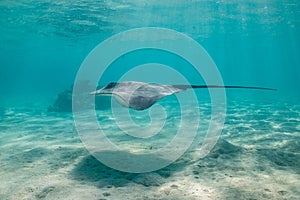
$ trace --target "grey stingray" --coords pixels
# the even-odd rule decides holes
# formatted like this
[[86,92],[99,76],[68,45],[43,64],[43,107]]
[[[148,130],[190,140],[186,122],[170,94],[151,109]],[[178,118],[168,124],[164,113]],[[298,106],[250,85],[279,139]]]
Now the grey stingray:
[[125,107],[134,109],[135,110],[144,110],[150,107],[158,101],[164,97],[192,88],[242,88],[251,89],[272,90],[276,89],[257,87],[233,86],[204,85],[177,85],[157,84],[153,84],[141,82],[131,81],[126,82],[112,82],[100,89],[90,93],[90,94],[95,95],[107,95],[112,96],[116,99],[118,103]]

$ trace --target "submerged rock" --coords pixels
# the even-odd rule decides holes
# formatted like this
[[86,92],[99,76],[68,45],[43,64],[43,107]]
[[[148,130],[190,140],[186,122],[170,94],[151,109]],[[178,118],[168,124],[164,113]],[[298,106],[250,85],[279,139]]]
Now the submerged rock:
[[[89,83],[84,83],[83,86],[83,90],[81,91],[86,91],[83,93],[78,95],[81,95],[79,99],[82,101],[73,103],[80,105],[81,109],[82,108],[86,107],[84,105],[88,108],[87,101],[88,103],[88,98],[95,98],[95,109],[99,110],[106,109],[110,108],[111,102],[111,97],[103,96],[98,96],[94,97],[89,95],[89,91],[92,91],[91,86],[87,84]],[[48,112],[72,112],[72,104],[73,86],[69,87],[71,88],[65,90],[57,95],[57,97],[54,103],[48,107]]]
[[68,89],[58,94],[57,98],[54,103],[54,104],[48,107],[48,111],[51,112],[71,112],[72,110],[72,90],[70,89]]

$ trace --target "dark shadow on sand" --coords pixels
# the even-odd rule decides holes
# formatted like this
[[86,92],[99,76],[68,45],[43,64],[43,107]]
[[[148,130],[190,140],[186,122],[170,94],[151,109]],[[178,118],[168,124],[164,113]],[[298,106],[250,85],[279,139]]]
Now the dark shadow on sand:
[[300,174],[300,155],[297,153],[286,151],[283,150],[285,149],[258,149],[257,152],[261,159],[269,161],[273,167],[278,169],[285,170],[290,170],[295,172],[296,173]]
[[[99,161],[93,156],[90,155],[83,158],[79,164],[74,168],[70,175],[73,179],[84,182],[90,182],[94,183],[98,187],[122,187],[127,185],[131,183],[136,183],[141,184],[145,186],[157,186],[164,182],[164,180],[171,176],[175,172],[181,170],[187,166],[188,164],[184,162],[180,162],[180,159],[174,163],[162,169],[153,172],[145,173],[131,173],[119,171],[106,166]],[[116,152],[107,151],[105,152],[101,152],[102,155],[106,154],[106,156],[110,156]],[[123,152],[123,156],[132,156],[131,153]]]
[[[153,185],[153,183],[156,180],[169,178],[173,173],[184,170],[187,167],[191,165],[189,158],[186,158],[189,156],[184,155],[176,161],[168,166],[159,170],[153,172],[140,174],[138,173],[129,173],[123,172],[110,168],[103,164],[95,158],[90,155],[83,158],[79,164],[74,168],[70,175],[72,179],[84,182],[90,182],[94,183],[97,187],[122,187],[128,184],[133,183],[140,183],[145,186]],[[193,173],[197,176],[203,172],[209,172],[210,170],[214,171],[219,170],[224,170],[230,168],[234,171],[237,170],[245,170],[243,169],[239,169],[237,165],[228,165],[231,163],[225,162],[221,162],[222,160],[227,161],[241,162],[239,159],[240,155],[244,153],[244,149],[240,147],[234,145],[230,143],[225,140],[220,140],[208,156],[204,158],[199,160],[194,163],[194,169]],[[104,152],[100,152],[104,156],[111,156],[116,152],[109,151]],[[133,155],[129,153],[123,152],[123,157],[131,156]],[[165,162],[163,159],[161,162]],[[154,185],[159,185],[155,183]]]
[[203,158],[198,160],[193,167],[193,172],[195,176],[195,178],[200,178],[198,177],[205,178],[200,175],[207,173],[210,173],[210,176],[207,176],[208,179],[215,179],[218,174],[221,173],[227,175],[228,172],[235,173],[245,171],[244,167],[240,163],[244,161],[240,157],[247,152],[241,147],[235,145],[223,139],[219,139],[217,143],[211,151],[207,156]]

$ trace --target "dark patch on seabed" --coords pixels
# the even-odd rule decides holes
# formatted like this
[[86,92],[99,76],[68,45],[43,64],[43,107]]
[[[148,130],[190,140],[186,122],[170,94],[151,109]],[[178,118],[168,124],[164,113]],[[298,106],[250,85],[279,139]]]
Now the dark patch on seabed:
[[282,150],[276,149],[258,149],[257,152],[262,158],[262,160],[266,160],[269,161],[272,166],[273,167],[282,170],[291,170],[299,174],[300,174],[300,154],[298,153],[287,152]]
[[[178,161],[164,168],[154,172],[146,173],[132,173],[122,172],[111,168],[104,165],[93,156],[87,156],[82,159],[72,171],[71,175],[72,179],[80,181],[84,183],[86,182],[90,182],[96,185],[101,188],[104,187],[112,187],[110,186],[119,187],[124,187],[131,184],[131,183],[135,183],[143,185],[147,187],[152,186],[158,186],[166,182],[167,178],[173,176],[171,175],[175,173],[184,169],[188,164],[183,162]],[[107,154],[112,154],[115,152],[104,152]],[[127,153],[127,156],[130,156],[130,153]]]

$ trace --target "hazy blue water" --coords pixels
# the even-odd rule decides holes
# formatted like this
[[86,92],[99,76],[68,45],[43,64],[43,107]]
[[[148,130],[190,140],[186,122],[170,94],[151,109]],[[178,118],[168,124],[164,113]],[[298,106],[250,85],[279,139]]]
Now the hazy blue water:
[[[223,1],[185,0],[93,0],[70,1],[52,0],[0,0],[0,183],[0,199],[34,199],[38,198],[59,199],[170,199],[298,199],[300,183],[300,156],[299,152],[300,114],[300,4],[298,0],[250,0],[246,1],[234,0]],[[82,62],[91,50],[102,41],[117,33],[133,28],[152,26],[168,28],[184,33],[198,41],[212,57],[221,72],[225,85],[245,85],[275,88],[279,91],[227,90],[227,113],[224,126],[220,140],[208,157],[201,159],[190,157],[199,147],[209,125],[211,110],[210,99],[206,90],[198,90],[199,100],[199,107],[192,107],[186,102],[179,105],[174,96],[170,96],[158,102],[167,110],[166,126],[154,137],[144,141],[124,134],[116,122],[116,116],[112,116],[111,109],[97,110],[97,119],[109,139],[133,154],[137,152],[151,152],[162,147],[174,137],[178,128],[181,114],[178,105],[191,116],[184,129],[195,124],[194,112],[199,109],[200,114],[199,127],[191,151],[169,166],[150,175],[126,174],[106,167],[91,156],[80,139],[74,124],[72,113],[47,112],[47,107],[54,102],[57,94],[71,87]],[[128,68],[135,65],[155,61],[179,67],[189,65],[171,55],[153,51],[126,55],[114,63],[115,66],[124,65]],[[141,112],[130,110],[132,122],[145,126],[150,124],[149,110]],[[193,80],[193,84],[203,84],[203,80],[189,71],[185,72]],[[107,71],[105,81],[116,78],[122,71]],[[130,131],[139,132],[132,124],[123,121],[122,125]],[[148,72],[147,76],[169,76]],[[189,97],[189,91],[178,94]],[[89,127],[89,117],[85,127]],[[128,111],[119,107],[120,111]]]
[[233,85],[252,85],[279,88],[281,96],[289,94],[294,98],[300,97],[299,83],[300,75],[300,5],[297,0],[251,1],[172,1],[86,1],[11,1],[1,0],[0,5],[0,76],[1,104],[13,104],[27,102],[32,98],[36,101],[47,99],[52,102],[51,96],[69,87],[73,82],[82,61],[97,44],[114,34],[132,28],[150,26],[170,28],[187,34],[204,46],[216,63],[226,84]]

